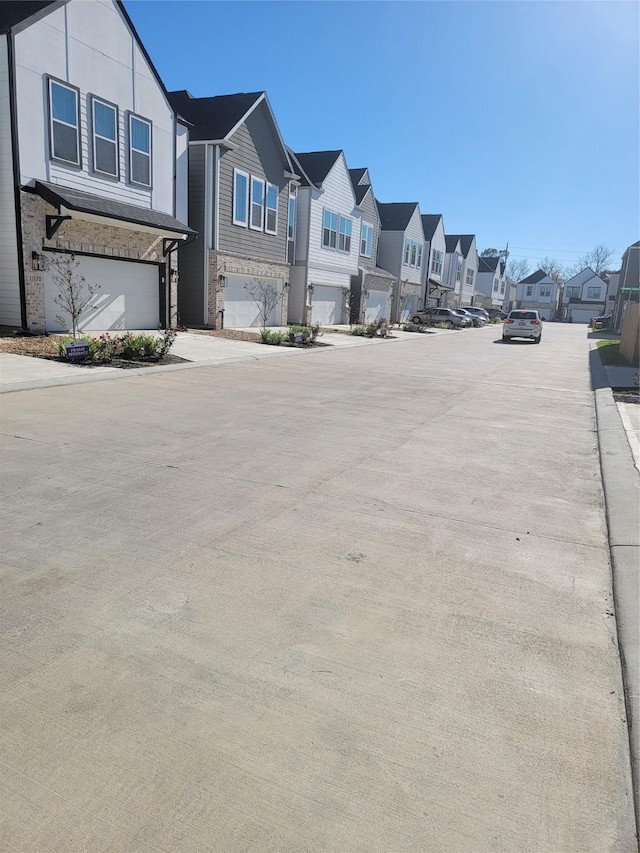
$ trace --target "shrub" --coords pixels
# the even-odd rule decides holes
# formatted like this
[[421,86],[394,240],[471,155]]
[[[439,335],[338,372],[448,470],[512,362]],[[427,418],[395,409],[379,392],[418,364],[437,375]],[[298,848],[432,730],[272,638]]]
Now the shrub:
[[449,324],[446,322],[439,322],[436,326],[436,328],[447,329],[449,328]]
[[268,345],[280,346],[287,336],[283,331],[275,330],[264,328],[260,330],[261,343]]
[[320,334],[321,327],[320,323],[315,323],[308,327],[311,334],[311,342],[314,343]]
[[363,325],[357,325],[351,328],[350,334],[356,336],[366,336],[367,334],[366,327]]
[[365,335],[371,338],[375,337],[380,327],[377,322],[373,322],[365,325]]
[[161,340],[154,335],[149,333],[126,333],[119,338],[118,356],[125,360],[145,360],[159,357],[159,353],[161,348]]
[[407,322],[402,325],[402,330],[406,332],[421,332],[422,328],[420,324],[416,324],[412,322]]
[[296,343],[296,334],[302,337],[298,342],[304,345],[308,345],[313,341],[310,327],[299,325],[291,325],[288,328],[287,336],[290,343]]

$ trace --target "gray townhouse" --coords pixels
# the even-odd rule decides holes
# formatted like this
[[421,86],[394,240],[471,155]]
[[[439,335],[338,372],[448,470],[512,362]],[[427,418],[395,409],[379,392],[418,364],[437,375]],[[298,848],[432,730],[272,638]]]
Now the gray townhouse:
[[194,236],[187,223],[187,164],[188,125],[176,114],[163,84],[124,7],[115,0],[88,3],[81,0],[50,2],[0,2],[0,323],[36,331],[63,331],[70,327],[70,316],[55,303],[58,293],[56,266],[69,252],[74,255],[79,275],[100,288],[79,320],[81,332],[166,327],[175,323],[178,264],[176,246]]
[[262,322],[256,295],[258,289],[271,285],[278,298],[267,321],[268,325],[278,326],[287,323],[290,259],[293,255],[296,198],[298,181],[265,92],[245,93],[197,98],[185,90],[168,93],[173,107],[191,124],[188,157],[189,183],[189,223],[200,235],[200,239],[181,248],[178,299],[180,322],[196,326],[236,328],[259,326]]
[[459,289],[455,290],[453,297],[456,307],[473,306],[476,302],[476,280],[478,268],[478,256],[475,235],[450,235],[453,239],[458,241],[459,249],[462,261],[461,279],[459,283]]
[[351,321],[369,323],[383,318],[390,319],[392,297],[397,280],[391,273],[377,265],[377,258],[380,229],[380,219],[368,168],[349,169],[355,196],[356,207],[361,212],[361,224],[358,274],[351,277]]
[[405,322],[419,307],[422,290],[422,270],[424,259],[424,234],[419,205],[417,202],[383,203],[377,202],[381,225],[378,254],[378,264],[396,277],[397,284],[394,289],[390,318],[391,322]]
[[501,309],[506,297],[506,262],[498,256],[492,257],[478,257],[478,267],[475,288],[478,295],[477,304],[486,309]]
[[443,218],[441,214],[422,214],[422,220],[425,243],[424,255],[425,259],[422,270],[422,296],[421,301],[424,306],[441,307],[447,307],[449,294],[453,293],[455,282],[451,283],[447,277],[446,260],[447,249]]
[[449,289],[445,307],[454,307],[459,304],[460,296],[460,291],[462,284],[462,276],[464,265],[464,261],[459,236],[445,235],[445,261],[443,278]]
[[620,272],[618,289],[613,307],[613,329],[621,331],[624,320],[625,313],[630,302],[638,302],[640,298],[640,241],[628,246],[623,254]]

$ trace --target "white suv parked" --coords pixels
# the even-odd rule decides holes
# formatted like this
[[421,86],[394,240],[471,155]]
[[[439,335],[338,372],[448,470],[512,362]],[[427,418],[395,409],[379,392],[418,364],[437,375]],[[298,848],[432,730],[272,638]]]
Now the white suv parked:
[[542,333],[542,323],[538,311],[532,310],[519,309],[511,311],[504,321],[502,339],[504,343],[516,337],[533,339],[536,344],[541,343]]

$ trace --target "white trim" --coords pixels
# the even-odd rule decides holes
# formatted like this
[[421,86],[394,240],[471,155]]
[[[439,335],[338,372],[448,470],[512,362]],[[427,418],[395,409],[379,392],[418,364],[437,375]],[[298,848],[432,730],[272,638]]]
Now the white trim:
[[[360,243],[360,257],[370,258],[372,257],[373,249],[374,227],[371,223],[364,221],[361,222]],[[362,251],[363,233],[365,228],[370,229],[371,233],[371,246],[368,254]]]
[[[79,93],[77,89],[58,80],[48,77],[49,91],[49,117],[50,139],[51,148],[50,155],[52,159],[65,163],[77,166],[81,166],[81,148],[80,125],[80,100]],[[55,85],[72,92],[75,98],[76,106],[76,124],[74,125],[60,119],[54,119],[53,112],[53,85]],[[54,134],[53,125],[54,121],[66,127],[70,127],[74,129],[76,133],[76,138],[77,160],[69,160],[56,154],[55,149]]]
[[[242,170],[234,167],[233,170],[233,184],[232,207],[232,223],[237,226],[247,228],[249,224],[250,210],[250,190],[251,176]],[[246,192],[245,196],[246,210],[246,220],[243,221],[236,218],[236,176],[239,175],[246,178]]]
[[[338,232],[340,215],[329,208],[323,207],[322,212],[321,244],[321,248],[331,251],[336,251],[338,244]],[[328,213],[336,218],[335,237],[335,246],[330,246],[330,236],[333,230],[332,228],[328,228],[329,234],[329,244],[324,244],[325,218],[325,214]]]
[[220,204],[220,170],[221,148],[217,144],[213,149],[214,153],[214,162],[213,166],[215,186],[214,193],[214,202],[213,241],[213,246],[214,250],[218,250],[219,246]]
[[225,136],[225,140],[229,139],[239,128],[266,97],[266,93],[264,91],[260,96],[254,103],[240,119],[236,124]]
[[[129,172],[128,179],[130,184],[151,189],[153,180],[152,169],[152,134],[153,127],[152,122],[142,117],[130,112],[128,116],[128,149],[128,160]],[[133,147],[131,126],[133,119],[148,126],[149,130],[149,153]],[[144,183],[133,178],[132,156],[133,151],[149,158],[149,183]]]
[[[263,231],[264,227],[265,203],[265,189],[266,183],[264,179],[256,177],[252,175],[250,181],[250,198],[249,221],[249,226],[250,230],[259,231]],[[262,185],[261,221],[259,226],[253,224],[253,208],[254,202],[253,193],[254,183],[258,182]]]
[[[91,96],[91,125],[92,147],[92,171],[100,175],[104,175],[113,178],[119,179],[119,112],[118,107],[95,96]],[[114,112],[114,121],[115,139],[110,139],[101,135],[96,132],[95,104],[98,103]],[[97,137],[115,146],[115,167],[116,171],[113,173],[102,170],[97,167],[96,142]]]
[[[344,215],[338,215],[338,233],[336,249],[340,254],[350,254],[353,228],[353,219]],[[345,246],[348,239],[349,242],[349,248],[340,248],[340,238],[344,237]],[[341,228],[342,222],[349,223],[349,232],[342,232]]]
[[[266,185],[264,197],[265,202],[264,209],[264,230],[266,234],[277,235],[278,227],[278,217],[279,199],[280,195],[279,188],[277,185],[267,182]],[[270,189],[275,190],[276,196],[275,208],[270,208],[268,204],[268,195]],[[268,228],[268,215],[270,210],[275,210],[275,228],[272,230]]]

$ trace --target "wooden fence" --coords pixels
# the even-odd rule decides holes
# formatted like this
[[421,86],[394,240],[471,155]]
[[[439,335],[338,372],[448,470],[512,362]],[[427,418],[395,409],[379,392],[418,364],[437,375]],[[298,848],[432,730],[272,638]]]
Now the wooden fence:
[[619,351],[621,356],[634,366],[638,366],[640,356],[639,352],[640,342],[640,303],[636,302],[630,302],[626,309],[623,324]]

